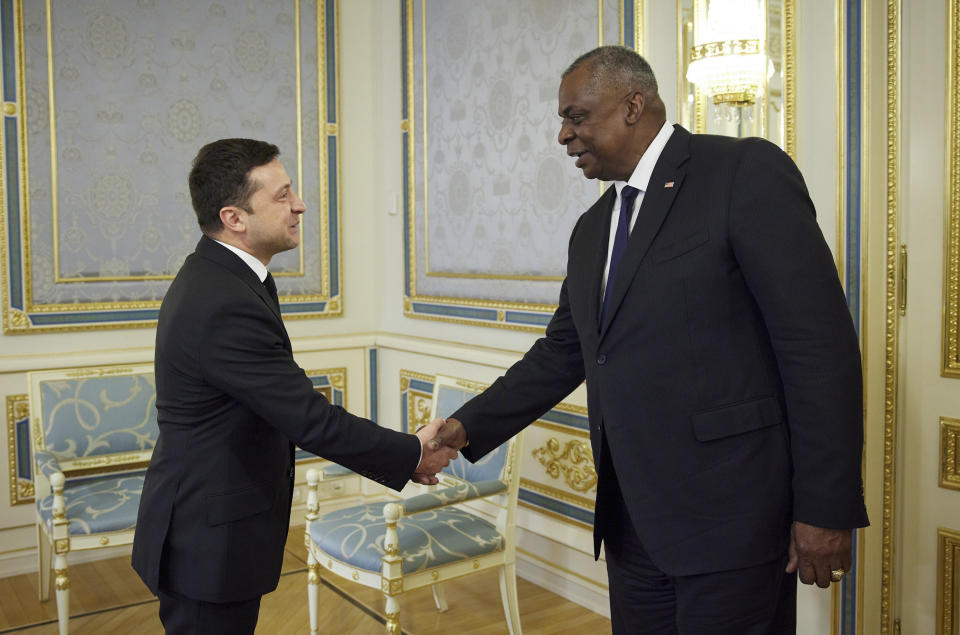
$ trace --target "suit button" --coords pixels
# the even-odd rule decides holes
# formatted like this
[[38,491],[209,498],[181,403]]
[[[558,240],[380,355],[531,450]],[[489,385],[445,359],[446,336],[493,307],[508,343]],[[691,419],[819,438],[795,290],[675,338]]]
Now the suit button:
[[600,354],[597,358],[597,364],[601,366],[605,364],[606,362],[606,357],[604,354]]

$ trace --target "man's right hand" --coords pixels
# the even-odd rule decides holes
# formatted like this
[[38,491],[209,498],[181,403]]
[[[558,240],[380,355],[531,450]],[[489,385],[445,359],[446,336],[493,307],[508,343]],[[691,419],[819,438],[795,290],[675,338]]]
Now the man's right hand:
[[419,484],[431,485],[439,483],[436,474],[457,457],[458,449],[437,441],[438,434],[444,424],[444,419],[437,418],[427,425],[417,430],[415,434],[419,438],[422,448],[421,460],[416,469],[411,479]]
[[445,445],[459,450],[469,444],[465,428],[459,420],[451,418],[438,420],[443,422],[434,440],[435,443]]

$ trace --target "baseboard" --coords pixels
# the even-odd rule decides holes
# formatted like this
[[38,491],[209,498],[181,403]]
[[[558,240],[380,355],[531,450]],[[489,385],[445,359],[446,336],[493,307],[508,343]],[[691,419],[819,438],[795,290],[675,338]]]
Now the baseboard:
[[610,618],[610,612],[608,594],[596,587],[579,582],[576,578],[566,575],[560,571],[551,569],[542,563],[527,557],[521,554],[517,554],[517,575],[568,600],[606,617]]

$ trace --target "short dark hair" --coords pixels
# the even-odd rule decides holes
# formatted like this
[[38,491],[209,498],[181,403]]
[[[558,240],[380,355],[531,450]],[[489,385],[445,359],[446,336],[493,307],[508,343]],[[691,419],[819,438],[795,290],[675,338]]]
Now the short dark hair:
[[258,189],[259,184],[248,179],[250,170],[271,162],[279,156],[279,149],[273,144],[252,139],[232,138],[215,141],[202,147],[194,159],[188,181],[192,202],[201,230],[208,234],[216,234],[221,230],[220,209],[226,206],[245,207],[253,193]]
[[608,45],[596,48],[578,57],[563,73],[562,79],[585,64],[590,64],[594,86],[612,86],[625,91],[638,90],[648,98],[658,96],[658,84],[652,69],[648,62],[640,55],[633,50],[623,46]]

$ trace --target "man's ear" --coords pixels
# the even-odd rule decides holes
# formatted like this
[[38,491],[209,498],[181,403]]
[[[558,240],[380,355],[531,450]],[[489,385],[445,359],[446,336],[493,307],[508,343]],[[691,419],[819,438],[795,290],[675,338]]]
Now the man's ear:
[[226,206],[220,209],[219,216],[224,228],[236,233],[240,233],[244,232],[246,228],[245,219],[246,212],[239,208],[234,206]]
[[626,98],[627,110],[625,119],[628,125],[636,124],[641,118],[645,109],[645,98],[642,92],[636,90]]

